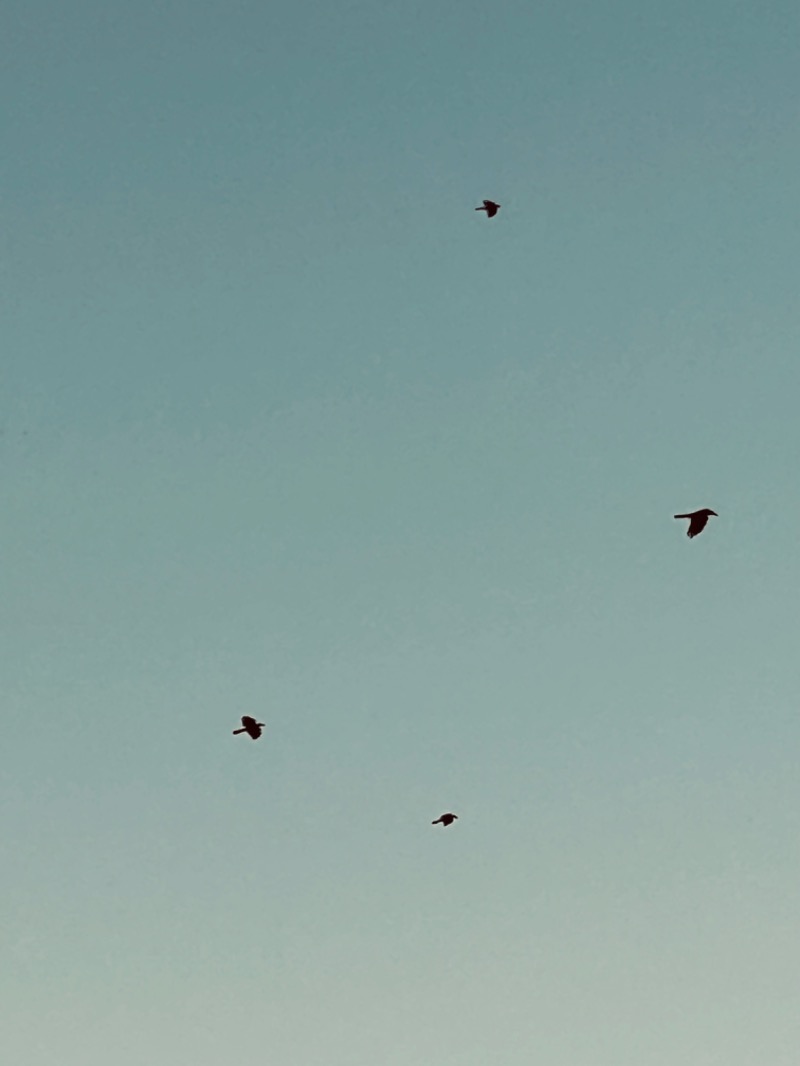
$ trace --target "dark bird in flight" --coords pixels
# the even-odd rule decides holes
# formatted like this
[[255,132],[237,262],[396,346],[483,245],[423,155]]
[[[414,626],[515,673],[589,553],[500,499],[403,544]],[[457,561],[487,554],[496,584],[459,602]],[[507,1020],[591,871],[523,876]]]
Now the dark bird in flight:
[[459,817],[452,813],[444,813],[436,820],[432,822],[433,826],[440,823],[444,826],[449,826]]
[[253,740],[258,739],[261,735],[265,723],[258,723],[252,716],[242,716],[241,720],[243,728],[237,729],[233,731],[233,735],[241,734],[246,732]]
[[688,538],[693,538],[703,531],[707,523],[710,516],[718,516],[716,512],[708,508],[705,508],[694,512],[683,514],[678,514],[673,517],[680,519],[686,518],[690,520],[687,532]]
[[497,213],[501,205],[498,204],[490,200],[484,199],[482,206],[475,208],[476,211],[485,211],[488,218],[494,217]]

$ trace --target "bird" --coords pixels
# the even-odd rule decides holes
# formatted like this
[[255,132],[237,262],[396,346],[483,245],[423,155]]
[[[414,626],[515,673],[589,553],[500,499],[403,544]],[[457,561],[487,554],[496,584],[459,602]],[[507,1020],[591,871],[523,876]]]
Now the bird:
[[674,516],[677,519],[687,518],[690,520],[687,532],[688,538],[693,538],[703,531],[707,523],[710,516],[718,516],[716,512],[708,508],[705,508],[694,512],[683,514],[678,514]]
[[477,211],[485,211],[488,218],[491,218],[495,216],[500,208],[500,205],[488,199],[484,199],[482,204],[483,205],[474,209]]
[[253,740],[258,739],[261,735],[265,723],[258,723],[253,717],[245,715],[241,719],[243,728],[237,729],[233,731],[233,735],[241,734],[246,732]]
[[440,823],[445,827],[451,825],[458,817],[457,815],[448,812],[441,815],[438,819],[433,821],[432,826]]

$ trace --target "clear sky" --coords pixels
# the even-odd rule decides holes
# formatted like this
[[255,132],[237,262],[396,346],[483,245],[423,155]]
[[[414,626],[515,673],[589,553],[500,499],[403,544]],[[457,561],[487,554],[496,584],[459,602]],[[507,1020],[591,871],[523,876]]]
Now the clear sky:
[[[19,1066],[796,1066],[800,1039],[800,656],[800,450],[798,333],[800,16],[795,0],[620,0],[317,2],[7,0],[2,37],[0,456],[2,755],[0,1054]],[[672,513],[707,506],[720,513],[694,542]],[[267,723],[260,742],[230,735],[243,713]],[[472,210],[486,196],[503,205],[493,221]],[[447,809],[460,815],[449,830],[429,823]]]

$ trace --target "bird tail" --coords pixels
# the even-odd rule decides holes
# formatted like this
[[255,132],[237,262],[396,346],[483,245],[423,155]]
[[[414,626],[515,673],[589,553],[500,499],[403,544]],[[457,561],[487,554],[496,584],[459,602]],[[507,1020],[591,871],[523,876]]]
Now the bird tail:
[[233,735],[235,735],[243,733],[247,731],[246,729],[242,728],[232,731]]
[[690,514],[677,514],[673,516],[676,519],[690,518],[693,516]]

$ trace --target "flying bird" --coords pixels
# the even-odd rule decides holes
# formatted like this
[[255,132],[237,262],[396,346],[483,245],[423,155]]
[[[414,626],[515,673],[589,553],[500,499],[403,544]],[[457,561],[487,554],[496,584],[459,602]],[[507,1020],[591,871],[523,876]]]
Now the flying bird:
[[683,514],[678,514],[674,516],[677,519],[689,518],[689,524],[687,534],[688,538],[693,538],[703,531],[707,523],[710,516],[718,516],[716,512],[708,508],[705,508],[694,512]]
[[433,826],[440,823],[444,826],[449,826],[459,817],[452,813],[444,813],[436,820],[432,822]]
[[490,200],[484,199],[482,206],[475,208],[476,211],[485,211],[488,218],[494,217],[497,213],[501,205],[498,204]]
[[233,731],[233,735],[241,734],[246,732],[254,741],[261,736],[264,723],[258,723],[252,716],[242,716],[241,720],[243,728],[237,729]]

